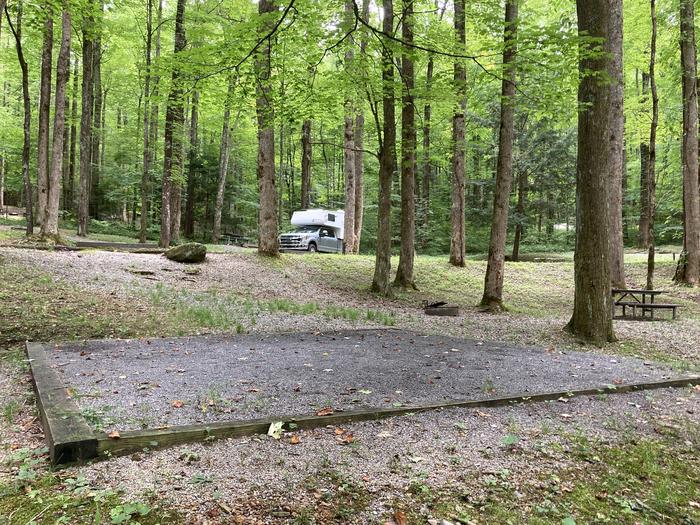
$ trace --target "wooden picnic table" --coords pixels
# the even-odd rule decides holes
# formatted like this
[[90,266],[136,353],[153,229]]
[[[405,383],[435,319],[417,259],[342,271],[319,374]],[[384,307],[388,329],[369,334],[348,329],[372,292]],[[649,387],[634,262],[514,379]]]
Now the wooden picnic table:
[[659,303],[655,302],[655,297],[668,292],[660,290],[638,289],[626,289],[612,288],[613,302],[613,317],[615,312],[615,308],[619,306],[622,307],[622,316],[626,317],[628,306],[632,311],[632,317],[637,319],[637,309],[641,314],[641,318],[645,318],[647,311],[653,321],[654,317],[654,311],[658,309],[668,309],[672,311],[672,315],[674,319],[677,317],[677,309],[681,305],[669,303]]

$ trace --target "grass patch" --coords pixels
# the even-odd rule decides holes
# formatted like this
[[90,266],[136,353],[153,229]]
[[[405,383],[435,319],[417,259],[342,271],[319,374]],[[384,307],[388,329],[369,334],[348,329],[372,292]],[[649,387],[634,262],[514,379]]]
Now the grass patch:
[[[574,464],[565,468],[541,468],[537,477],[529,478],[508,470],[471,477],[469,488],[457,487],[437,490],[422,482],[413,481],[409,496],[395,503],[395,508],[404,509],[409,516],[409,524],[422,522],[415,509],[427,507],[433,515],[458,523],[523,523],[533,525],[560,524],[649,524],[664,523],[683,524],[698,523],[700,519],[700,459],[696,452],[700,444],[697,424],[686,421],[682,437],[674,431],[661,439],[632,439],[619,445],[609,446],[580,435],[570,436],[559,448],[567,451]],[[539,459],[544,467],[548,458],[543,457]]]

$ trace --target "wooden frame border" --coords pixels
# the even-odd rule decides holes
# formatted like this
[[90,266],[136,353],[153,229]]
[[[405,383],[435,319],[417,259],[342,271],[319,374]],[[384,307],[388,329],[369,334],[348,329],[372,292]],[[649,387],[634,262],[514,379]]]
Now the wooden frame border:
[[692,375],[659,381],[643,382],[531,394],[517,394],[481,400],[460,399],[442,402],[423,403],[407,406],[337,412],[326,416],[308,415],[284,415],[251,420],[227,421],[120,432],[120,436],[112,438],[103,432],[94,432],[80,413],[78,406],[70,397],[58,375],[49,365],[46,357],[45,344],[28,342],[26,346],[37,395],[37,402],[49,447],[51,463],[58,464],[131,453],[147,449],[161,448],[193,442],[265,434],[273,422],[284,422],[284,430],[307,429],[364,421],[375,420],[421,412],[453,408],[478,408],[504,406],[515,404],[549,401],[565,398],[606,394],[627,393],[637,391],[700,385],[700,375]]

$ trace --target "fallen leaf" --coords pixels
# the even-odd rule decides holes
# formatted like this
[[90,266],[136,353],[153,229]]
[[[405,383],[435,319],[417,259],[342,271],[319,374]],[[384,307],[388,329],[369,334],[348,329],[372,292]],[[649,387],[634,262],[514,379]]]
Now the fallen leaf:
[[108,434],[108,437],[112,439],[119,439],[120,437],[120,435],[118,431],[116,430],[114,430]]
[[290,439],[290,444],[294,445],[299,444],[301,440],[300,439],[299,435],[295,434],[293,434]]
[[346,445],[351,443],[354,441],[354,437],[352,433],[348,433],[344,435],[336,437],[336,440],[342,445]]
[[334,413],[334,409],[332,407],[328,406],[323,408],[316,413],[316,416],[321,416],[319,417],[331,415]]
[[345,433],[345,430],[339,427],[336,427],[334,430],[335,435],[341,435]]
[[284,422],[280,421],[271,423],[267,433],[267,435],[272,437],[277,440],[281,439],[283,423]]
[[689,501],[689,506],[696,508],[700,508],[700,503],[695,501]]
[[366,389],[362,389],[358,390],[358,392],[363,394],[368,395],[372,393],[372,390]]
[[618,385],[620,385],[624,383],[624,380],[619,378],[615,378],[617,379],[613,379],[613,384]]
[[408,522],[407,519],[405,512],[401,511],[395,511],[393,518],[396,525],[407,525]]
[[183,401],[179,400],[174,400],[171,402],[171,406],[175,408],[182,408],[184,405]]

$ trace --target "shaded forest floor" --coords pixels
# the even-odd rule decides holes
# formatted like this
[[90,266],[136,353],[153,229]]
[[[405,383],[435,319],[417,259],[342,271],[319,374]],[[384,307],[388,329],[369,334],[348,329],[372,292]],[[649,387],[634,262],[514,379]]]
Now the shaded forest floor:
[[[700,367],[700,292],[671,285],[673,265],[670,254],[659,257],[657,287],[670,291],[668,298],[684,305],[678,322],[614,322],[620,341],[600,349],[582,345],[561,331],[570,313],[573,291],[573,264],[567,254],[560,263],[507,263],[505,296],[510,312],[495,316],[478,311],[485,262],[472,259],[464,269],[451,268],[444,258],[418,256],[416,270],[418,292],[397,292],[393,299],[381,299],[367,292],[373,268],[373,257],[286,254],[277,260],[261,259],[251,251],[209,255],[207,263],[195,267],[178,265],[158,256],[93,251],[53,252],[0,247],[0,523],[53,523],[63,515],[65,523],[368,523],[474,523],[692,523],[700,521],[700,390],[693,388],[585,398],[535,405],[475,410],[452,410],[353,425],[341,430],[354,438],[340,441],[335,428],[299,432],[300,443],[263,437],[184,446],[54,471],[49,470],[22,348],[24,340],[181,335],[218,332],[258,332],[394,326],[430,333],[540,346],[556,350],[576,349],[661,360],[688,370]],[[453,301],[465,309],[460,318],[426,318],[420,311],[421,300]],[[644,258],[630,254],[627,263],[628,285],[644,282]]]

